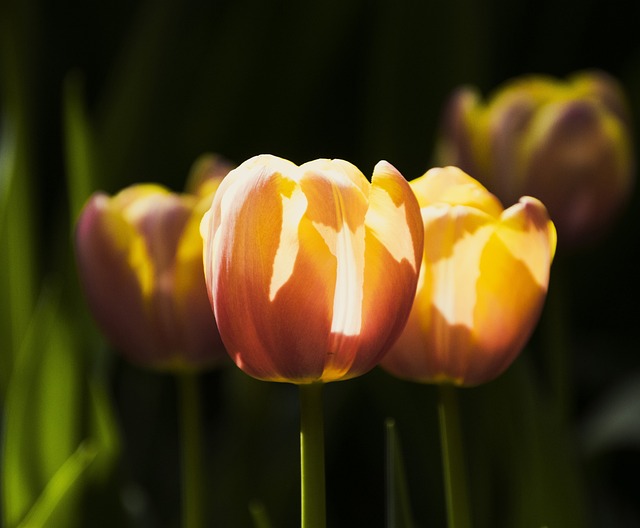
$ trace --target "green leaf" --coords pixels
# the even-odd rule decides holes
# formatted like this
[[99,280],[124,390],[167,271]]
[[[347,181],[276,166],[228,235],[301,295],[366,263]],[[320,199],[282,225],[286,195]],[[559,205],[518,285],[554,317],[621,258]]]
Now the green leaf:
[[387,528],[411,528],[415,525],[412,516],[404,465],[401,449],[399,436],[393,419],[387,419],[385,423],[386,433],[386,479],[387,501]]
[[628,379],[620,382],[604,394],[598,401],[596,406],[588,411],[581,429],[583,450],[587,456],[592,457],[622,448],[640,446],[640,376],[636,374]]
[[249,509],[255,528],[272,528],[265,508],[263,503],[259,501],[255,500],[250,502]]
[[18,348],[24,336],[33,309],[35,296],[35,242],[33,206],[32,200],[33,142],[30,96],[31,82],[25,29],[30,28],[28,2],[16,3],[15,8],[4,11],[5,4],[0,2],[0,98],[0,107],[3,112],[0,122],[2,126],[0,150],[0,366],[0,399],[5,395],[9,377]]
[[78,486],[81,478],[95,458],[98,452],[94,445],[88,441],[81,443],[74,453],[68,458],[48,482],[39,498],[17,528],[28,528],[52,526],[60,526],[51,522],[57,509],[74,490],[74,486]]
[[104,380],[90,379],[89,384],[89,411],[90,415],[89,432],[90,436],[99,448],[99,452],[91,469],[92,477],[102,482],[109,478],[121,451],[121,444],[119,430],[114,413],[112,403],[109,398]]
[[[64,316],[58,293],[47,289],[42,295],[28,329],[9,382],[6,401],[2,472],[2,502],[5,526],[17,526],[40,497],[48,484],[77,449],[82,437],[83,375],[83,362],[75,342],[72,326]],[[75,493],[66,495],[64,503],[56,507],[56,526],[72,527],[79,495]]]
[[73,225],[83,205],[95,187],[96,173],[98,165],[95,161],[95,153],[93,132],[86,114],[83,99],[83,80],[80,74],[75,72],[67,75],[64,84],[63,104],[64,110],[65,154],[70,212],[70,221]]

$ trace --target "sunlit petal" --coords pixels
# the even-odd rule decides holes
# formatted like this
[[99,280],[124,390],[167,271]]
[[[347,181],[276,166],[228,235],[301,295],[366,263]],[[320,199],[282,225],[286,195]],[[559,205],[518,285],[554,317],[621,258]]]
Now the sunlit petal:
[[[229,173],[218,189],[210,211],[204,217],[201,228],[205,249],[205,274],[221,336],[229,353],[239,367],[252,376],[262,379],[300,383],[344,379],[365,373],[375,365],[405,322],[414,293],[422,244],[422,231],[410,226],[421,225],[418,206],[409,186],[398,173],[392,177],[403,181],[404,191],[400,192],[390,183],[386,192],[394,203],[387,223],[377,239],[367,221],[382,209],[382,198],[357,168],[346,161],[320,159],[298,166],[276,157],[263,155],[251,159]],[[383,280],[390,276],[400,288],[391,295]],[[393,308],[394,303],[403,308],[382,319],[381,306]],[[386,277],[370,270],[379,268],[376,257],[387,267]],[[403,205],[409,199],[411,207]]]
[[[401,336],[380,364],[394,375],[423,382],[475,385],[495,378],[511,364],[528,339],[538,319],[546,293],[556,241],[555,229],[544,207],[538,200],[527,197],[505,211],[496,210],[500,203],[467,175],[452,167],[433,170],[411,183],[421,205],[424,234],[424,255],[415,298],[408,322]],[[455,204],[456,196],[462,203]]]

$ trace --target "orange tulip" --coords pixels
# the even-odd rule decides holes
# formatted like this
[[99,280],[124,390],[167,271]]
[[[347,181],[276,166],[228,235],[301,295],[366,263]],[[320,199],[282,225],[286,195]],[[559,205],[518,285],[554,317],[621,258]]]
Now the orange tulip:
[[205,277],[223,342],[236,364],[251,376],[264,380],[293,382],[299,384],[347,379],[363,374],[375,366],[400,333],[409,314],[418,276],[423,235],[418,204],[407,182],[390,164],[383,162],[376,164],[371,184],[356,167],[346,161],[320,159],[298,166],[286,160],[268,155],[251,158],[229,174],[221,184],[201,227],[204,244]]
[[386,370],[399,377],[417,381],[472,386],[492,380],[505,370],[521,351],[537,322],[547,291],[550,268],[556,245],[556,233],[545,208],[537,199],[525,197],[505,211],[498,200],[476,181],[456,167],[434,168],[410,183],[421,207],[425,237],[423,261],[415,299],[409,320],[401,336],[381,364]]
[[132,185],[112,197],[102,193],[94,194],[82,210],[76,229],[76,252],[80,278],[90,308],[98,324],[112,344],[131,361],[141,365],[173,370],[192,369],[208,366],[226,356],[218,333],[206,290],[202,265],[202,243],[199,233],[199,225],[203,214],[209,206],[221,176],[204,178],[204,172],[215,173],[214,164],[200,164],[194,187],[201,194],[175,194],[156,184]]
[[635,163],[630,130],[630,114],[624,94],[616,81],[602,72],[592,71],[577,74],[565,81],[534,75],[515,79],[507,83],[484,103],[474,89],[463,87],[452,98],[445,114],[437,162],[444,165],[455,165],[475,176],[505,203],[512,203],[524,195],[534,196],[544,202],[556,226],[563,247],[576,247],[593,241],[607,229],[628,199],[635,175]]

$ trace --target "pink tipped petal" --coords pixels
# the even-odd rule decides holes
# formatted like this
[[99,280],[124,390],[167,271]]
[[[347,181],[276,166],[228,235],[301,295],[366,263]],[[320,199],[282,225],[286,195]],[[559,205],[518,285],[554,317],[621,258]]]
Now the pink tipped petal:
[[[451,126],[445,122],[443,130],[447,147],[440,149],[439,162],[443,164],[458,164],[460,151],[470,151],[472,159],[461,167],[472,167],[472,173],[505,203],[513,203],[522,195],[536,196],[545,203],[562,239],[562,247],[571,248],[588,245],[607,231],[627,201],[634,179],[635,162],[629,105],[619,83],[604,72],[586,71],[574,75],[565,81],[537,75],[513,79],[500,88],[483,103],[475,102],[465,121],[455,120],[464,131],[450,132]],[[460,101],[458,111],[467,106]]]
[[[370,206],[365,220],[367,229],[365,268],[365,289],[363,309],[363,316],[367,324],[363,331],[362,340],[371,347],[382,344],[381,352],[386,351],[397,339],[405,324],[413,301],[421,262],[424,236],[420,212],[416,198],[406,180],[389,163],[381,162],[375,167],[370,194]],[[361,367],[368,370],[379,360],[379,355],[368,364]]]
[[80,216],[76,231],[77,256],[80,279],[86,294],[88,304],[96,319],[114,345],[123,351],[131,360],[138,362],[139,358],[152,358],[157,349],[155,337],[148,318],[149,307],[145,299],[150,290],[152,273],[144,242],[124,219],[119,211],[114,208],[105,194],[96,194],[88,202]]
[[[229,173],[218,189],[211,208],[200,225],[205,247],[205,274],[221,335],[229,353],[239,367],[249,374],[260,379],[301,383],[345,379],[364,373],[375,365],[406,320],[414,292],[422,241],[418,206],[406,181],[392,167],[383,165],[372,186],[356,167],[343,160],[316,160],[299,166],[272,156],[259,156],[244,163]],[[385,223],[377,217],[383,209],[392,214]]]
[[607,226],[627,194],[632,179],[628,161],[630,148],[619,122],[610,118],[596,105],[588,101],[576,101],[569,104],[552,105],[540,111],[522,154],[529,159],[527,182],[524,192],[544,200],[561,233],[568,237],[566,241],[573,245],[578,244]]
[[[370,231],[389,252],[396,262],[400,263],[405,261],[418,273],[423,243],[422,222],[418,202],[410,186],[399,172],[392,166],[384,161],[377,164],[374,170],[369,200],[369,209],[366,216],[365,223]],[[397,228],[404,225],[404,229]]]
[[613,77],[609,74],[601,70],[589,70],[576,73],[570,78],[570,82],[577,95],[589,98],[599,102],[603,105],[628,127],[631,127],[630,110],[620,83]]
[[480,261],[480,279],[477,286],[477,302],[474,309],[474,323],[476,328],[481,329],[477,334],[479,357],[485,360],[477,362],[467,379],[469,384],[478,384],[494,378],[509,366],[528,340],[538,321],[547,290],[549,278],[549,271],[555,248],[555,231],[541,203],[534,199],[525,198],[518,204],[505,211],[502,222],[497,226],[495,233],[487,243]]
[[[291,196],[296,185],[294,181],[257,163],[253,158],[229,174],[217,192],[212,209],[209,232],[205,231],[206,261],[211,283],[215,314],[223,341],[232,358],[255,377],[264,378],[275,369],[267,352],[270,335],[269,326],[269,316],[274,308],[270,298],[272,278],[277,277],[283,270],[274,270],[274,264],[282,236],[282,230],[296,230],[297,226],[283,224],[283,197]],[[290,267],[296,261],[295,247],[289,247],[288,260],[280,257],[280,265]],[[208,248],[213,235],[213,256]],[[292,236],[284,236],[285,240],[290,240]],[[226,189],[222,186],[228,181]]]
[[[463,385],[474,385],[491,380],[504,371],[521,350],[536,324],[547,290],[550,264],[555,250],[555,230],[543,205],[537,199],[525,197],[517,204],[497,215],[493,206],[485,207],[485,203],[496,204],[479,194],[472,200],[458,188],[468,186],[467,176],[447,168],[437,171],[421,181],[412,182],[412,188],[425,205],[421,210],[424,227],[424,255],[415,298],[407,326],[396,344],[382,361],[381,365],[395,375],[417,381]],[[432,196],[459,196],[463,204],[450,204],[451,199],[428,204]],[[452,189],[446,190],[446,172],[451,174],[450,182]],[[474,207],[469,203],[477,203],[490,211]]]
[[90,200],[81,213],[76,232],[76,251],[81,280],[91,309],[110,342],[132,362],[161,369],[187,369],[203,367],[217,362],[223,351],[208,298],[202,270],[202,243],[198,230],[201,217],[210,200],[192,195],[175,195],[159,185],[145,184],[126,188],[112,198],[99,193]]

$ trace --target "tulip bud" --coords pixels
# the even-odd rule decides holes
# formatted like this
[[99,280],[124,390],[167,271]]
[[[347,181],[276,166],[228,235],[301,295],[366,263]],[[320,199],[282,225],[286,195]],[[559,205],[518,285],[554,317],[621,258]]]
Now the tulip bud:
[[544,202],[556,226],[563,247],[577,247],[596,239],[610,224],[628,197],[634,177],[634,157],[631,146],[629,113],[623,93],[615,80],[601,72],[587,72],[576,75],[565,82],[543,77],[533,76],[517,79],[507,84],[483,104],[477,92],[470,88],[462,88],[453,96],[445,113],[437,160],[440,165],[456,165],[477,177],[505,203],[512,203],[523,195],[535,196]]
[[410,184],[420,204],[424,229],[424,253],[415,299],[409,320],[400,338],[381,362],[382,367],[396,376],[416,381],[472,386],[492,380],[504,371],[519,354],[537,323],[547,291],[550,267],[556,244],[556,233],[544,206],[535,198],[525,197],[505,211],[498,200],[476,181],[456,167],[433,168]]
[[399,172],[386,162],[376,164],[371,184],[355,166],[343,160],[317,160],[298,166],[286,160],[268,155],[251,158],[229,173],[218,189],[211,208],[204,218],[201,227],[204,244],[205,277],[222,339],[234,362],[249,375],[264,380],[300,383],[325,382],[351,378],[362,374],[374,367],[398,336],[408,317],[417,282],[423,237],[419,208],[411,189]]
[[129,360],[140,365],[172,370],[201,368],[214,364],[226,356],[218,333],[206,290],[202,265],[202,241],[198,231],[201,218],[210,204],[221,177],[201,181],[199,194],[175,194],[158,185],[151,184],[133,185],[110,197],[102,192],[94,194],[82,210],[76,229],[76,253],[80,279],[90,308],[98,324],[109,340]]

